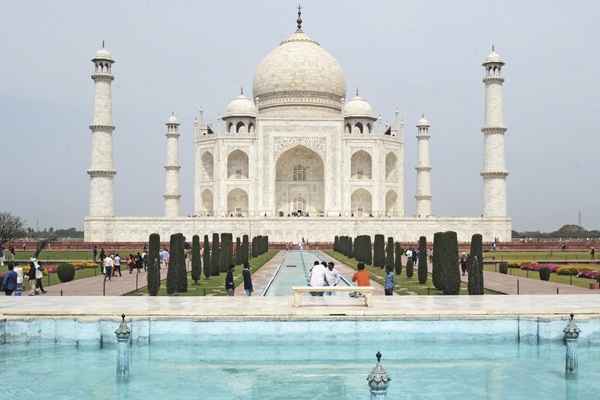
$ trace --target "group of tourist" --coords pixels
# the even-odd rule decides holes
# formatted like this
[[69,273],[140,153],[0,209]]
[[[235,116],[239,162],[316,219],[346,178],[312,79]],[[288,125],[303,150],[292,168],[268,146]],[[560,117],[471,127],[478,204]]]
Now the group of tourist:
[[[308,280],[309,286],[316,287],[334,287],[338,285],[341,280],[341,275],[333,262],[315,261],[313,266],[309,272]],[[321,291],[310,292],[312,296],[321,296],[325,295],[330,296],[334,295],[334,291],[329,291],[325,292]]]
[[[145,251],[141,252],[137,252],[137,254],[130,253],[124,261],[117,252],[106,254],[104,249],[100,249],[99,258],[94,254],[94,262],[95,260],[100,261],[103,269],[104,279],[110,281],[112,277],[116,277],[117,276],[122,277],[121,267],[123,262],[125,262],[127,266],[129,274],[132,274],[135,269],[147,271],[147,254]],[[96,252],[94,248],[94,253]]]
[[[23,268],[16,266],[12,258],[8,263],[7,267],[8,271],[5,273],[1,283],[1,288],[5,293],[6,296],[13,296],[11,295],[21,296],[22,293],[27,290],[25,278],[27,278],[27,282],[31,296],[37,295],[41,293],[45,294],[46,292],[43,286],[43,267],[35,257],[31,257],[29,264],[29,268],[26,274],[24,273]],[[14,253],[12,255],[14,258]]]
[[[246,296],[251,296],[253,292],[253,287],[252,280],[251,276],[252,274],[249,263],[244,263],[242,273],[243,282],[244,290]],[[234,273],[235,267],[234,265],[230,265],[227,272],[225,280],[225,289],[228,296],[234,296],[235,292],[235,284]]]

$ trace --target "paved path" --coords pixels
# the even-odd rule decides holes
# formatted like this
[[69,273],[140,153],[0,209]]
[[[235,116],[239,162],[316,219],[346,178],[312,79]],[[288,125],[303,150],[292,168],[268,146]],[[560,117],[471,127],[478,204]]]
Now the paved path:
[[[502,293],[515,295],[518,294],[526,295],[579,294],[600,294],[600,290],[593,290],[571,285],[516,276],[494,272],[484,271],[484,284],[485,288]],[[462,282],[468,282],[468,276],[461,276]]]
[[[99,275],[94,277],[79,279],[64,283],[53,285],[46,288],[47,292],[46,296],[61,296],[61,289],[63,296],[103,296],[103,289],[104,275]],[[106,296],[120,296],[135,290],[136,288],[136,273],[129,274],[127,270],[122,273],[122,277],[112,277],[111,281],[106,281]],[[147,286],[147,274],[141,270],[138,277],[138,287],[141,288]],[[166,269],[161,269],[161,279],[166,279]]]
[[[253,296],[261,296],[267,285],[279,266],[283,261],[287,252],[283,250],[277,253],[273,258],[266,263],[254,273],[252,275],[252,282],[254,290]],[[243,282],[235,288],[235,296],[242,296],[246,294],[244,293]]]

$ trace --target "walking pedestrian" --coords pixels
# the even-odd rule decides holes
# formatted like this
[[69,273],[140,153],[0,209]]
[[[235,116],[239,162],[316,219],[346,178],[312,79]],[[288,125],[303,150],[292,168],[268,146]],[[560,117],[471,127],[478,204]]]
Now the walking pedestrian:
[[127,262],[128,270],[129,270],[129,274],[132,274],[132,272],[135,266],[135,258],[133,254],[129,254]]
[[138,271],[143,268],[143,260],[141,255],[138,251],[135,257],[135,266]]
[[590,255],[592,260],[595,259],[595,249],[592,245],[590,252]]
[[[329,286],[333,287],[337,286],[341,278],[339,273],[336,268],[335,270],[335,265],[332,261],[327,263],[327,268],[325,271],[325,278],[328,285]],[[331,291],[326,293],[327,296],[331,296],[335,294],[335,293]]]
[[14,266],[11,264],[9,264],[7,273],[4,276],[1,287],[4,292],[6,296],[11,296],[17,287],[17,274],[14,270]]
[[248,296],[251,296],[253,289],[250,266],[248,263],[244,263],[242,274],[243,275],[244,287],[245,294]]
[[98,250],[96,245],[94,245],[93,248],[92,252],[93,256],[93,261],[96,262],[98,253]]
[[111,256],[106,256],[103,261],[104,270],[105,278],[104,276],[104,281],[109,280],[110,282],[111,278],[113,265],[114,265],[114,261],[111,254]]
[[114,268],[112,274],[114,276],[116,276],[117,272],[119,275],[119,277],[122,277],[121,268],[121,258],[117,252],[114,257]]
[[386,265],[386,274],[385,278],[384,291],[386,296],[391,296],[393,295],[394,283],[394,269],[392,265]]
[[462,277],[463,275],[464,277],[467,272],[467,258],[466,253],[463,252],[460,258],[460,265],[462,273]]
[[230,265],[226,276],[225,283],[225,288],[227,292],[228,296],[234,296],[234,288],[235,290],[234,281],[234,275],[233,277],[234,266]]
[[0,243],[0,267],[2,267],[4,266],[5,256],[4,254],[5,250],[3,244]]

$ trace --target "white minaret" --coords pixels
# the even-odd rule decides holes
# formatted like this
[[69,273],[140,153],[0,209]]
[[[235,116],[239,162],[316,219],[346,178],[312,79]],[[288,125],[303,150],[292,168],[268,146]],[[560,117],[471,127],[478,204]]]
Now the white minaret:
[[503,118],[503,82],[502,69],[505,64],[492,45],[492,51],[483,64],[485,75],[483,79],[485,86],[485,123],[482,129],[484,136],[484,165],[481,174],[483,178],[483,217],[506,217],[507,213],[506,196],[506,178],[508,174],[505,164],[504,136],[506,131]]
[[180,200],[181,196],[179,190],[179,173],[180,167],[178,155],[178,143],[179,135],[178,130],[179,124],[174,114],[172,114],[166,123],[167,131],[166,135],[167,139],[167,149],[165,169],[165,192],[164,196],[165,206],[165,217],[176,217],[180,216]]
[[418,129],[417,139],[418,153],[418,157],[416,169],[417,173],[416,186],[416,216],[420,218],[431,216],[432,212],[431,177],[431,170],[429,146],[429,142],[430,136],[429,131],[430,123],[423,115],[416,125]]
[[95,83],[94,114],[90,127],[92,135],[92,147],[90,167],[87,172],[90,178],[89,217],[114,217],[113,198],[113,178],[116,173],[113,166],[112,139],[114,128],[112,118],[112,97],[111,86],[114,78],[112,74],[112,65],[114,61],[109,51],[104,48],[104,42],[102,49],[98,50],[95,57],[92,61],[94,65],[94,72],[91,76]]

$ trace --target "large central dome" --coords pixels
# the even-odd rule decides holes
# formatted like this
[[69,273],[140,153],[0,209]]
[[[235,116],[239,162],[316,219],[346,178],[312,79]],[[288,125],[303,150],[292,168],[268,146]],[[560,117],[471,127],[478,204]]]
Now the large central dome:
[[341,67],[333,56],[299,29],[265,57],[257,67],[254,80],[253,91],[258,107],[261,111],[277,107],[318,107],[337,111],[341,111],[342,100],[345,96],[345,78]]

